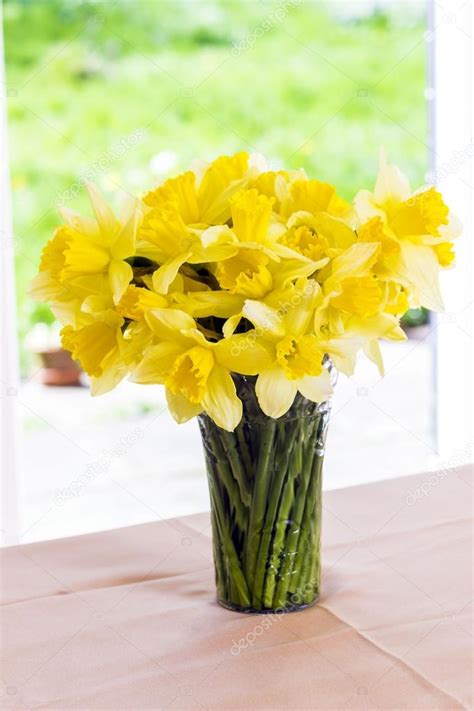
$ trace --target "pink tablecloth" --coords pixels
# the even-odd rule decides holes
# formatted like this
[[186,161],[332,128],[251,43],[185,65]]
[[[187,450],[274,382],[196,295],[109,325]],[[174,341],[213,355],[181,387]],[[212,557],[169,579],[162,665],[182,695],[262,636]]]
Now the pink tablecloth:
[[3,708],[84,709],[247,709],[471,709],[471,660],[472,629],[469,619],[471,603],[471,472],[462,468],[325,493],[323,591],[319,605],[303,612],[277,616],[241,615],[224,610],[215,603],[208,513],[101,533],[6,549],[2,553],[2,633],[1,704]]

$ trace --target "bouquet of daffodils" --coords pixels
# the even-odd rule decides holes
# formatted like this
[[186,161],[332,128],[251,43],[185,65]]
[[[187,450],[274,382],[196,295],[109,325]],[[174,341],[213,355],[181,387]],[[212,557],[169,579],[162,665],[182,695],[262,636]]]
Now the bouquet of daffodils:
[[383,370],[379,339],[404,340],[399,318],[411,307],[442,308],[437,272],[453,262],[452,240],[460,229],[434,186],[412,193],[405,177],[383,157],[373,192],[361,190],[350,205],[329,184],[309,177],[302,171],[268,170],[262,157],[241,153],[194,165],[193,169],[167,181],[138,199],[129,200],[118,217],[92,185],[87,185],[95,217],[83,216],[65,207],[61,211],[64,221],[44,249],[39,270],[31,289],[35,298],[49,302],[62,327],[62,342],[91,378],[93,395],[107,392],[128,375],[137,383],[163,383],[171,415],[180,423],[204,411],[223,430],[233,431],[242,417],[242,403],[236,391],[233,374],[256,376],[255,391],[262,412],[277,419],[289,410],[297,393],[316,403],[328,399],[332,388],[326,362],[328,358],[339,371],[351,375],[360,349]]
[[404,340],[399,320],[409,307],[442,308],[437,273],[453,261],[452,240],[460,231],[438,191],[432,187],[413,193],[400,171],[382,160],[374,191],[361,190],[350,205],[337,195],[332,185],[307,177],[303,171],[267,170],[262,158],[241,153],[199,165],[147,193],[143,198],[129,201],[120,217],[115,215],[92,185],[88,186],[95,218],[62,209],[64,221],[44,250],[32,291],[36,298],[49,301],[62,327],[62,342],[91,377],[93,394],[106,393],[128,374],[134,382],[164,384],[170,411],[179,424],[198,414],[205,449],[210,490],[217,591],[220,603],[233,609],[257,612],[294,609],[314,602],[319,596],[322,465],[331,391],[336,369],[350,376],[361,350],[383,371],[379,339]]

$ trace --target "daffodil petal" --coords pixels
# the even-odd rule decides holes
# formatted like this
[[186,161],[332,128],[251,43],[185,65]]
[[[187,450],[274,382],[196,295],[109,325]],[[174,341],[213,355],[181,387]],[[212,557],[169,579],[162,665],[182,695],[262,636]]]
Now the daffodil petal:
[[194,260],[198,259],[199,261],[204,262],[219,261],[235,255],[238,251],[238,240],[236,236],[227,225],[212,226],[203,231],[200,236],[201,246],[194,249]]
[[377,215],[384,220],[386,216],[382,208],[376,204],[373,194],[369,190],[359,190],[354,199],[354,203],[357,217],[361,225]]
[[114,301],[117,304],[133,278],[133,269],[126,261],[112,260],[108,268],[109,279]]
[[81,307],[81,311],[85,313],[96,314],[104,311],[108,309],[112,308],[112,301],[109,294],[105,293],[106,294],[91,294],[85,298],[82,302]]
[[117,347],[103,359],[101,365],[103,373],[99,376],[91,376],[91,393],[93,397],[107,393],[117,386],[123,379],[127,375],[128,369],[121,359],[119,350]]
[[191,340],[182,335],[181,331],[194,329],[196,326],[194,319],[183,310],[171,309],[153,309],[145,313],[145,319],[155,335],[166,341],[181,343],[186,346]]
[[212,348],[215,344],[207,340],[205,335],[200,331],[196,328],[186,330],[182,330],[182,334],[186,337],[196,342],[199,346],[207,348]]
[[113,246],[113,253],[116,259],[125,259],[134,256],[135,252],[136,234],[137,229],[138,213],[136,210],[130,216],[121,229]]
[[238,242],[237,238],[232,231],[227,225],[215,225],[217,226],[212,226],[204,230],[201,235],[201,242],[204,248],[208,248],[220,244],[236,243]]
[[434,250],[430,247],[414,244],[404,241],[401,245],[401,262],[398,266],[398,274],[414,286],[418,295],[418,304],[436,312],[442,311],[444,307],[439,282],[439,267],[437,258]]
[[439,234],[442,241],[450,241],[458,237],[461,233],[463,228],[463,224],[459,218],[454,214],[450,211],[447,225],[439,225],[438,230]]
[[268,351],[258,339],[254,330],[243,334],[234,335],[218,342],[215,347],[214,352],[217,362],[232,371],[246,375],[256,375],[270,365],[270,355]]
[[112,209],[108,206],[103,197],[97,188],[93,183],[89,182],[86,185],[89,196],[102,236],[107,244],[111,243],[116,234],[119,224],[113,213]]
[[224,291],[206,291],[204,292],[193,292],[186,295],[176,295],[175,298],[177,303],[185,310],[195,318],[201,318],[211,316],[222,318],[229,318],[242,308],[245,299],[242,295],[229,293]]
[[227,319],[224,324],[222,330],[224,338],[228,338],[233,335],[239,324],[243,316],[242,311],[232,316]]
[[95,242],[101,242],[101,236],[97,221],[90,217],[84,216],[71,209],[63,206],[59,211],[65,222],[77,232],[88,237]]
[[326,258],[317,261],[313,261],[300,256],[297,260],[293,258],[298,254],[292,250],[292,258],[288,258],[281,262],[276,269],[274,284],[275,288],[286,285],[289,282],[302,277],[309,277],[328,263],[330,259]]
[[192,403],[186,398],[180,394],[174,394],[166,387],[166,398],[169,410],[173,418],[178,424],[182,424],[203,412],[203,408],[201,404],[196,404]]
[[325,368],[319,376],[305,376],[297,381],[297,387],[300,393],[306,398],[314,402],[319,403],[326,402],[331,395],[333,390],[330,379],[330,374]]
[[299,258],[301,263],[308,262],[308,260],[298,252],[283,244],[276,242],[272,247],[271,251],[277,256],[284,259]]
[[130,377],[130,381],[142,384],[160,384],[164,383],[169,372],[178,355],[182,353],[183,349],[178,344],[169,342],[164,342],[157,345],[147,348],[142,359],[138,365],[133,371]]
[[409,181],[401,172],[397,166],[388,163],[386,158],[385,151],[381,148],[379,160],[379,171],[374,190],[374,195],[376,202],[380,205],[395,202],[402,202],[408,199],[411,191]]
[[206,390],[202,402],[203,407],[212,420],[220,427],[228,431],[233,431],[240,421],[242,416],[242,403],[237,395],[235,385],[229,372],[223,367],[219,365],[215,365],[208,378],[206,385]]
[[152,281],[154,290],[158,293],[167,294],[170,286],[176,277],[179,270],[189,257],[192,252],[188,251],[180,254],[177,256],[167,261],[154,272]]
[[218,262],[234,256],[238,253],[239,247],[234,244],[216,244],[205,249],[199,245],[194,246],[191,254],[188,259],[189,264],[196,264],[214,262]]
[[53,277],[49,272],[39,272],[32,280],[29,285],[28,294],[31,298],[40,301],[46,301],[55,300],[60,295],[64,288],[57,278]]
[[311,217],[311,224],[316,230],[320,234],[329,239],[331,245],[341,248],[346,249],[352,245],[356,239],[356,235],[353,229],[343,221],[326,213],[321,212]]
[[395,315],[384,313],[365,318],[355,317],[348,322],[348,329],[354,336],[359,337],[359,340],[366,338],[372,339],[377,338],[383,338],[389,340],[401,341],[406,340],[406,335],[399,325],[399,320]]
[[127,370],[125,366],[119,364],[115,367],[108,367],[101,376],[95,377],[91,376],[91,395],[95,397],[109,392],[119,384],[127,374]]
[[380,251],[380,243],[358,242],[349,247],[344,253],[333,260],[331,275],[328,279],[325,285],[327,293],[337,292],[340,281],[346,278],[351,277],[363,276],[368,273],[375,262]]
[[282,318],[276,310],[262,302],[253,300],[246,300],[242,312],[243,316],[249,320],[254,326],[260,330],[262,334],[275,340],[282,338],[285,334]]
[[379,341],[375,339],[372,339],[365,342],[363,348],[365,355],[377,366],[380,376],[383,377],[384,375],[384,366],[383,359],[380,347]]
[[288,300],[283,299],[280,303],[279,310],[283,314],[282,319],[286,332],[298,336],[303,335],[307,330],[313,316],[314,310],[318,303],[321,304],[323,299],[321,288],[317,282],[313,280],[302,280],[297,282],[293,290],[291,298]]
[[258,377],[256,383],[256,392],[259,404],[264,413],[268,416],[274,418],[280,417],[286,413],[293,403],[297,390],[296,381],[287,379],[282,369],[278,368],[274,368],[263,371]]

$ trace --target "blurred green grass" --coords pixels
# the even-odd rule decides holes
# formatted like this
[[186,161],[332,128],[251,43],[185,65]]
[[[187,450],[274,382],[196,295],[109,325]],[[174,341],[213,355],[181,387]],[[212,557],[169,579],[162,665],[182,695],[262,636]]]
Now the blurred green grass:
[[70,0],[5,0],[4,12],[7,82],[9,97],[9,131],[14,220],[19,325],[21,340],[33,323],[51,319],[48,307],[31,303],[26,294],[27,284],[36,271],[41,249],[59,221],[57,207],[62,202],[75,209],[88,209],[83,190],[78,189],[79,176],[89,174],[108,195],[120,189],[140,194],[168,175],[187,167],[191,160],[244,149],[263,153],[273,164],[305,168],[309,174],[335,184],[342,195],[350,199],[358,188],[373,185],[379,147],[384,145],[392,159],[403,167],[414,183],[422,184],[426,168],[427,112],[423,93],[426,85],[425,19],[421,2],[407,15],[405,2],[387,11],[376,10],[361,17],[342,16],[337,2],[248,2],[223,0],[183,1],[116,0],[108,3],[87,3]]

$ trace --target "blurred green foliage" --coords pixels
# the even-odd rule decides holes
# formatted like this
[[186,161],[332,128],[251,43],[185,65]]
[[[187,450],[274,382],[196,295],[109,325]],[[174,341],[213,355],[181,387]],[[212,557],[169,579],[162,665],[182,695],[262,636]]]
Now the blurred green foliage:
[[402,327],[409,328],[413,328],[424,325],[429,323],[429,311],[422,307],[423,308],[410,309],[406,312],[401,321]]
[[237,1],[231,0],[116,0],[112,2],[77,2],[73,0],[5,0],[4,25],[9,106],[9,127],[20,332],[23,337],[33,322],[49,320],[48,308],[31,303],[26,294],[28,281],[36,271],[41,249],[59,221],[57,209],[61,202],[74,209],[89,209],[78,178],[88,174],[109,195],[120,188],[140,194],[170,174],[187,167],[191,160],[243,149],[264,153],[274,165],[305,168],[310,175],[335,183],[343,196],[350,199],[359,187],[371,187],[376,173],[378,148],[384,145],[392,159],[403,167],[414,183],[422,184],[426,167],[426,108],[423,94],[426,80],[423,3],[413,3],[410,14],[402,1],[386,11],[350,14],[351,3]]

